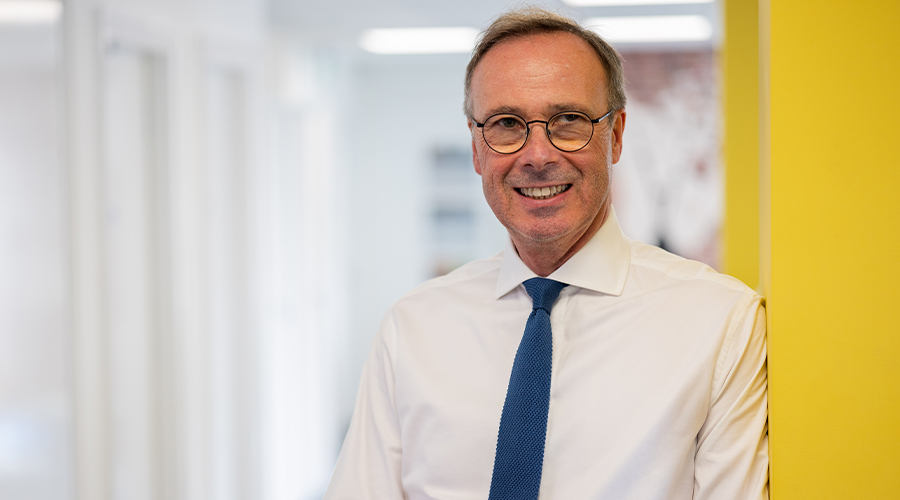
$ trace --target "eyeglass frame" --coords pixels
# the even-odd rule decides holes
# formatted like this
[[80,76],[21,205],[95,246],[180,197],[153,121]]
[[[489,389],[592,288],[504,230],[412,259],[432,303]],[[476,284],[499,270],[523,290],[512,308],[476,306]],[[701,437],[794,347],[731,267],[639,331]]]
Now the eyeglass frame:
[[[482,132],[482,137],[486,145],[493,151],[499,154],[513,154],[521,150],[525,146],[530,135],[530,125],[534,123],[543,123],[548,140],[557,150],[569,153],[578,151],[586,147],[591,141],[593,137],[593,125],[598,123],[612,114],[618,109],[612,109],[602,116],[595,119],[591,119],[584,113],[572,110],[559,112],[553,115],[547,120],[537,120],[527,121],[522,117],[514,113],[497,113],[490,116],[481,123],[473,118],[473,122]],[[561,148],[554,143],[549,130],[549,123],[559,116],[566,114],[578,114],[587,117],[592,125],[591,134],[585,144],[578,148],[573,150],[565,150]],[[515,150],[510,152],[502,152],[497,150],[489,143],[484,135],[484,125],[493,118],[501,115],[513,116],[525,123],[526,129],[526,135],[524,140],[520,146]]]

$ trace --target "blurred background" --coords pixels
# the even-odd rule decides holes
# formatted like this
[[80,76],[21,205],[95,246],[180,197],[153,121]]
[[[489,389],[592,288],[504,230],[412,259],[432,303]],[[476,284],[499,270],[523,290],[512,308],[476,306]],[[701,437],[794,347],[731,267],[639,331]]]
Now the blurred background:
[[[471,162],[471,140],[462,111],[463,75],[475,34],[512,3],[500,0],[353,0],[326,2],[307,0],[0,0],[0,496],[3,500],[318,499],[323,494],[351,416],[360,370],[386,307],[422,281],[501,250],[506,236],[484,201]],[[720,4],[701,0],[566,0],[542,4],[596,28],[622,52],[629,84],[624,155],[614,172],[614,203],[626,235],[719,268],[723,197],[720,152]]]

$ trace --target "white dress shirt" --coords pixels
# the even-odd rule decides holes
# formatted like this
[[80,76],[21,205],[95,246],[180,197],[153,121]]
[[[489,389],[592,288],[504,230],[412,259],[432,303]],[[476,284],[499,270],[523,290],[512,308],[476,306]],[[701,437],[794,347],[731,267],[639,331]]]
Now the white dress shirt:
[[[765,319],[760,297],[742,283],[701,264],[625,238],[613,212],[595,236],[549,278],[567,283],[551,311],[553,341],[551,391],[540,499],[738,500],[767,498],[767,390]],[[501,414],[513,361],[533,304],[521,283],[535,276],[510,245],[502,254],[466,265],[445,276],[428,281],[401,299],[387,312],[362,374],[354,415],[326,496],[326,500],[394,499],[485,500],[488,496]]]

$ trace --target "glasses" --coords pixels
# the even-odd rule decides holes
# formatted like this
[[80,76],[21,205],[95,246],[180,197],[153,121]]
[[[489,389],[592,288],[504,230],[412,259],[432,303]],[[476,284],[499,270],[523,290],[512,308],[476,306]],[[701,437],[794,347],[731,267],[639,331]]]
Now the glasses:
[[530,125],[534,123],[544,123],[548,139],[554,147],[564,152],[573,152],[585,148],[592,138],[594,125],[610,115],[615,110],[611,110],[604,115],[595,119],[591,119],[583,113],[574,111],[565,111],[554,115],[548,120],[538,120],[526,121],[518,115],[505,113],[493,115],[482,123],[475,121],[475,125],[482,130],[483,137],[487,145],[497,153],[506,154],[512,154],[521,149],[527,141],[530,131]]

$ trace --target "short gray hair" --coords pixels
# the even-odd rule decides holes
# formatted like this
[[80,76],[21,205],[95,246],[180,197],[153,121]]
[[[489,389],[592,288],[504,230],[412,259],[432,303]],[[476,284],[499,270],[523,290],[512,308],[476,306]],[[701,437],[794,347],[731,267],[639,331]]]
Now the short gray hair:
[[596,52],[606,73],[607,103],[609,110],[623,109],[626,103],[625,82],[622,59],[618,52],[608,43],[594,32],[581,26],[570,18],[536,7],[525,7],[502,14],[481,34],[468,64],[465,77],[464,112],[469,119],[474,119],[471,92],[471,84],[474,71],[476,67],[490,49],[504,40],[538,34],[560,32],[570,33],[587,42]]

